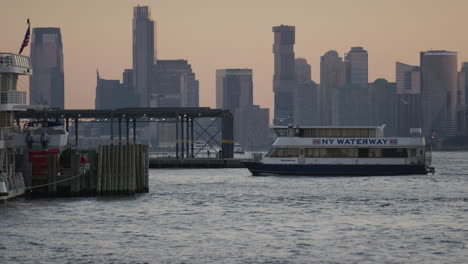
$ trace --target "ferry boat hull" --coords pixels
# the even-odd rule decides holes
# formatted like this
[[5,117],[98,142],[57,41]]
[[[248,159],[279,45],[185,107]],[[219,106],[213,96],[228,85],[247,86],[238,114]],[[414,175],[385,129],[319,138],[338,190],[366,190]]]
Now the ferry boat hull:
[[359,165],[344,165],[306,164],[266,164],[259,162],[244,162],[244,164],[254,176],[269,175],[279,175],[302,176],[383,176],[406,175],[424,175],[428,173],[428,168],[424,165],[393,165],[395,164],[384,165],[380,164],[376,165],[371,164]]

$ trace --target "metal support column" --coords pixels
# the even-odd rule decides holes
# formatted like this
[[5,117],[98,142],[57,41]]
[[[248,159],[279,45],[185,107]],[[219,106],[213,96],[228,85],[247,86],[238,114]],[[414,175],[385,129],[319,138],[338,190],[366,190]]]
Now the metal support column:
[[189,146],[190,139],[189,128],[189,117],[186,117],[186,140],[187,138],[186,143],[186,158],[189,158],[190,157]]
[[133,118],[133,144],[136,144],[136,118]]
[[121,117],[119,117],[118,120],[118,134],[119,138],[118,145],[122,145],[122,125],[121,127],[122,121]]
[[191,134],[191,157],[194,158],[194,135],[193,118],[192,116],[190,120]]
[[183,160],[184,156],[184,143],[185,145],[184,136],[184,119],[182,116],[180,119],[181,125],[180,123],[181,133],[181,157]]
[[177,113],[176,118],[176,123],[175,121],[176,125],[176,158],[179,159],[179,118]]
[[129,127],[129,118],[126,118],[126,144],[129,145],[130,143]]
[[78,139],[78,118],[75,118],[75,144],[78,148],[78,142],[79,144]]
[[233,158],[233,145],[234,141],[233,140],[233,117],[231,112],[227,110],[223,112],[222,121],[222,140],[221,138],[222,146],[222,153],[221,158]]
[[114,133],[113,128],[114,130],[113,125],[113,115],[111,115],[110,122],[110,145],[113,145],[114,143],[114,138],[113,131]]
[[66,132],[69,132],[69,119],[67,116],[66,121]]

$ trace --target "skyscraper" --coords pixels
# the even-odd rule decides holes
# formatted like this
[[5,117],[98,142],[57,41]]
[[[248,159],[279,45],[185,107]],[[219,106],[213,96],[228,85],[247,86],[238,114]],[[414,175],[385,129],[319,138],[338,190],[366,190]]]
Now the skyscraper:
[[279,26],[273,27],[274,37],[273,51],[274,55],[274,65],[273,88],[275,94],[274,103],[275,101],[274,118],[273,123],[276,125],[286,125],[293,122],[294,102],[293,103],[294,91],[296,86],[295,75],[295,56],[294,52],[295,36],[295,26],[290,26],[283,25]]
[[421,128],[422,123],[421,110],[421,87],[420,83],[421,77],[420,67],[397,62],[396,63],[396,76],[398,103],[398,130],[397,134],[400,136],[410,136],[410,128]]
[[152,88],[150,92],[152,98],[151,107],[199,107],[199,84],[195,77],[191,67],[187,60],[158,60],[157,63],[153,68],[152,81]]
[[253,105],[253,78],[251,69],[221,69],[216,71],[216,107],[229,110],[233,113],[234,119],[234,137],[235,141],[249,149],[265,148],[269,144],[268,137],[269,109],[261,108],[257,105]]
[[367,86],[368,82],[368,52],[361,47],[352,47],[350,51],[346,55],[345,53],[345,58],[347,70],[347,83],[350,84],[361,85],[359,86],[363,87]]
[[140,107],[148,107],[150,98],[149,93],[151,86],[151,76],[153,64],[156,62],[155,37],[155,29],[156,31],[155,22],[150,17],[150,10],[148,6],[139,6],[134,7],[133,26],[133,87],[138,95]]
[[253,105],[253,90],[252,69],[222,69],[216,71],[216,108],[229,109],[233,114],[237,108]]
[[456,136],[456,126],[457,82],[457,53],[443,50],[433,50],[420,53],[421,73],[421,89],[422,121],[423,134],[426,136],[431,136],[432,132],[436,132],[438,136],[443,137],[452,136]]
[[467,95],[468,89],[468,62],[463,62],[461,70],[458,74],[458,79],[457,102],[457,135],[466,135],[468,130],[466,126],[467,122],[467,111],[468,93]]
[[124,71],[123,76],[124,82],[122,83],[118,80],[109,80],[101,78],[99,72],[97,72],[97,81],[96,90],[95,105],[95,109],[115,109],[120,108],[133,107],[138,106],[138,99],[139,99],[132,88],[132,85],[128,83],[127,77],[129,72],[128,69]]
[[47,105],[53,108],[64,108],[64,77],[62,40],[60,28],[33,28],[31,47],[31,59],[33,71],[33,74],[30,78],[30,105]]
[[337,125],[336,120],[335,108],[336,96],[336,90],[338,89],[346,83],[346,65],[336,51],[330,50],[324,54],[321,58],[320,63],[320,79],[321,103],[321,107],[322,125]]
[[398,110],[397,83],[391,83],[384,79],[378,79],[369,84],[370,98],[370,110],[372,123],[369,124],[379,126],[385,124],[385,128],[384,133],[385,136],[397,136],[397,116]]
[[311,66],[307,61],[305,58],[296,58],[295,61],[295,79],[300,82],[302,82],[312,80],[311,76],[312,74],[311,70]]

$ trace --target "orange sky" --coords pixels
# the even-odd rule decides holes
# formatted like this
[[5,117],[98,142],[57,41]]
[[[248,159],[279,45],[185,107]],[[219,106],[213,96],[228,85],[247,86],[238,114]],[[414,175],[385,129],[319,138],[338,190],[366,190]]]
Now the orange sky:
[[[120,79],[123,69],[132,67],[132,7],[138,4],[151,6],[153,19],[157,22],[157,53],[159,59],[187,59],[200,81],[200,105],[215,107],[215,70],[225,68],[252,68],[254,73],[254,102],[264,107],[273,108],[272,78],[273,74],[272,26],[283,24],[296,26],[296,57],[305,57],[312,66],[313,79],[319,83],[319,57],[332,48],[342,55],[352,46],[362,46],[369,51],[369,81],[382,77],[394,82],[395,61],[419,65],[419,51],[431,49],[445,49],[459,52],[458,62],[468,61],[468,0],[263,0],[156,0],[148,1],[126,0],[13,0],[0,0],[0,31],[0,51],[18,52],[26,29],[26,18],[30,18],[33,27],[60,27],[62,31],[64,54],[65,82],[65,108],[94,108],[94,103],[97,67],[103,78]],[[24,79],[20,88],[27,88],[28,79]],[[29,46],[23,54],[29,55]]]

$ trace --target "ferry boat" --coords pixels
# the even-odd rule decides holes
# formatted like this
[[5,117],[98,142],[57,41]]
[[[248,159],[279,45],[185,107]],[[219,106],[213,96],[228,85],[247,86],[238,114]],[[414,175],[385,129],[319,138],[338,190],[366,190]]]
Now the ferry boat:
[[430,166],[430,151],[426,151],[425,141],[420,129],[411,129],[412,137],[383,137],[384,124],[383,126],[353,127],[305,127],[291,126],[274,128],[277,137],[268,153],[258,161],[244,163],[253,175],[282,175],[327,176],[372,176],[395,175],[426,174],[435,170]]
[[32,75],[31,63],[28,57],[10,53],[0,53],[0,203],[4,203],[8,199],[23,195],[25,191],[25,185],[23,175],[15,170],[15,134],[18,130],[14,123],[14,113],[26,109],[26,91],[17,91],[18,75]]
[[61,150],[68,146],[68,136],[69,134],[64,127],[63,123],[44,120],[45,121],[37,121],[29,122],[25,124],[22,130],[15,134],[16,144],[17,148],[21,148],[31,150],[43,150],[56,149]]

